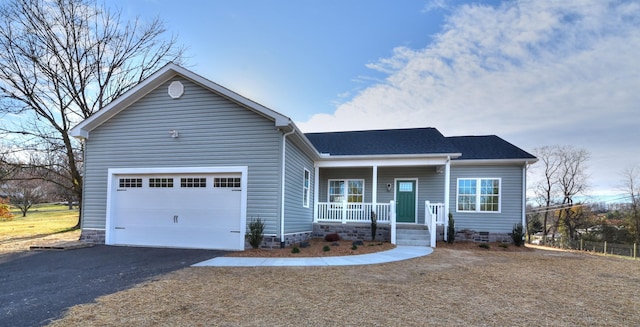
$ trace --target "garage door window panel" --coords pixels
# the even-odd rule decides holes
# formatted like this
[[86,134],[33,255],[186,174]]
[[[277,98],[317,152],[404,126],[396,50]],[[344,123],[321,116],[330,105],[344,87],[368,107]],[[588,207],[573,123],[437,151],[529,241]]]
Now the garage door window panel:
[[214,178],[214,187],[217,188],[240,188],[241,186],[241,178],[235,177],[218,177]]
[[149,187],[152,188],[172,188],[174,187],[174,183],[173,178],[149,178]]
[[119,181],[119,188],[141,188],[142,186],[142,179],[140,178],[120,178]]
[[181,178],[181,187],[184,188],[202,188],[206,187],[206,178]]

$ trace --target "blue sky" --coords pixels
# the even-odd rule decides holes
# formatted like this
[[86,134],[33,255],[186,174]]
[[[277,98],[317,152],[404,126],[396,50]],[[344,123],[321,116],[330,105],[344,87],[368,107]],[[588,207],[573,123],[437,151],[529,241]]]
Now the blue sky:
[[592,154],[588,164],[592,193],[619,193],[622,170],[640,163],[640,1],[586,0],[562,1],[473,1],[421,0],[394,1],[380,0],[267,1],[251,0],[229,1],[189,1],[140,0],[136,1],[109,1],[109,5],[120,6],[125,16],[149,20],[158,15],[165,23],[169,33],[177,34],[180,43],[188,47],[187,67],[205,77],[292,118],[304,132],[411,127],[436,127],[447,136],[496,134],[528,151],[546,145],[571,145],[588,150]]

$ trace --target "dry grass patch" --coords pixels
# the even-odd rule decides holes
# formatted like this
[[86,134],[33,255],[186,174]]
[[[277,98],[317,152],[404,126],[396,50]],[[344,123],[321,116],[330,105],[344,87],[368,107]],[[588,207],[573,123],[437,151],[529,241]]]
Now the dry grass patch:
[[431,255],[406,261],[369,266],[331,267],[189,268],[175,272],[125,291],[99,298],[96,303],[72,307],[62,320],[54,322],[51,326],[267,326],[348,326],[352,325],[407,326],[441,325],[454,326],[503,326],[528,324],[548,326],[625,326],[640,325],[640,261],[555,251],[529,250],[520,252],[488,251],[481,249],[453,249],[442,246]]

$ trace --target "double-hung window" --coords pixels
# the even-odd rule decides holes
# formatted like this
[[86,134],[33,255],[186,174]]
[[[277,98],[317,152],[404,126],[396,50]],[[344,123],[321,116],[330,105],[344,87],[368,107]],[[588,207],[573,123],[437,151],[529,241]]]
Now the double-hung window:
[[346,180],[329,180],[329,187],[328,194],[329,202],[341,202],[346,201],[350,203],[360,203],[364,202],[364,179],[348,179]]
[[310,171],[306,169],[304,169],[303,174],[303,207],[307,208],[309,207],[310,199]]
[[498,178],[461,178],[457,180],[457,211],[466,212],[500,212],[500,186],[501,180]]

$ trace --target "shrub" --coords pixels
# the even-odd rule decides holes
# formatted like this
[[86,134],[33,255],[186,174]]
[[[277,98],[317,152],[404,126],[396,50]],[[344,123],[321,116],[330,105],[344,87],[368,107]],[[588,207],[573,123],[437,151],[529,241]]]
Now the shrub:
[[6,200],[0,198],[0,220],[2,220],[9,221],[13,219],[13,214],[10,212],[9,207]]
[[506,250],[507,248],[508,250],[509,245],[505,243],[501,243],[500,245],[499,243],[499,247],[500,247]]
[[333,234],[328,234],[324,236],[325,241],[330,242],[335,242],[340,240],[340,238],[339,234],[335,233],[331,233]]
[[259,217],[249,223],[249,229],[247,232],[246,237],[248,241],[252,248],[258,248],[263,241],[264,233],[264,223]]
[[373,210],[371,213],[371,237],[372,241],[375,241],[375,239],[377,228],[377,217],[375,212]]
[[298,246],[294,246],[292,249],[291,253],[300,253],[300,248]]
[[354,244],[354,246],[353,244],[351,249],[353,250],[357,250],[358,248],[358,246]]
[[326,252],[330,251],[330,247],[327,245],[326,244],[323,248],[323,251]]
[[514,225],[512,232],[512,237],[514,245],[518,246],[518,247],[523,245],[524,243],[524,236],[523,225],[520,223],[518,223]]
[[487,243],[482,243],[478,245],[480,246],[479,247],[484,249],[488,249],[486,250],[490,249],[490,245]]
[[447,240],[445,241],[450,244],[454,243],[455,239],[455,222],[452,213],[449,213],[448,218],[448,219]]

